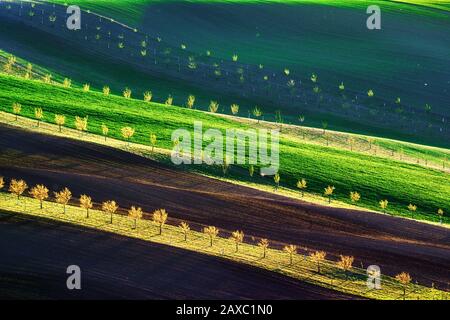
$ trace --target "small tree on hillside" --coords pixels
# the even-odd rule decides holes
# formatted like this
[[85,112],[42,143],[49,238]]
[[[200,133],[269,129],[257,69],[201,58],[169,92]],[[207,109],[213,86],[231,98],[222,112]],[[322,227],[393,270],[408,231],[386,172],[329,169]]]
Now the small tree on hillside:
[[411,218],[413,218],[414,211],[415,213],[417,209],[417,206],[412,204],[409,204],[408,206],[408,210],[409,210],[411,214]]
[[297,188],[301,190],[301,194],[303,198],[304,196],[304,191],[307,187],[307,182],[306,180],[302,178],[302,179],[297,181]]
[[219,107],[219,103],[216,101],[210,101],[209,110],[212,113],[216,113],[218,111]]
[[388,206],[388,202],[389,204],[388,200],[382,200],[379,202],[380,208],[384,211],[382,212],[386,213],[386,210]]
[[144,92],[144,100],[145,102],[149,102],[151,101],[153,96],[151,91],[148,91]]
[[317,264],[317,272],[319,273],[321,272],[320,268],[320,264],[325,260],[326,256],[326,252],[322,251],[315,251],[315,252],[310,254],[310,257],[313,262]]
[[85,92],[89,92],[90,90],[90,84],[87,83],[83,85],[83,91]]
[[102,90],[102,91],[105,96],[109,96],[110,92],[110,87],[108,86],[104,86]]
[[354,191],[350,192],[350,198],[353,203],[355,203],[359,201],[361,197],[359,193],[355,191],[353,192]]
[[35,108],[34,113],[35,113],[35,117],[37,120],[37,127],[40,127],[40,122],[43,118],[43,112],[42,108]]
[[45,74],[42,79],[42,81],[46,84],[51,84],[52,75],[50,74]]
[[324,194],[327,198],[328,196],[328,202],[331,203],[331,198],[334,192],[335,188],[334,186],[329,186],[324,189]]
[[40,209],[43,209],[43,201],[44,201],[48,198],[48,194],[49,190],[43,185],[37,185],[31,189],[29,193],[30,193],[31,196],[40,202]]
[[338,268],[342,269],[347,277],[348,275],[348,271],[350,271],[352,267],[354,261],[354,257],[350,256],[346,256],[340,255],[340,259],[337,263]]
[[193,95],[189,95],[187,100],[186,105],[189,109],[192,109],[194,107],[195,101],[195,96]]
[[438,217],[439,215],[440,224],[442,224],[442,219],[444,215],[444,213],[443,209],[439,208],[437,211]]
[[11,193],[17,196],[17,200],[19,201],[20,197],[28,187],[25,181],[24,180],[20,180],[12,179],[10,183],[9,190]]
[[15,116],[15,121],[19,120],[18,119],[18,116],[21,112],[21,104],[19,103],[13,103],[12,108],[13,112]]
[[243,231],[241,231],[237,230],[237,231],[232,232],[230,239],[234,241],[235,243],[236,252],[238,252],[239,246],[243,241],[244,237],[244,235]]
[[159,229],[159,235],[161,235],[163,226],[166,222],[168,217],[168,214],[165,209],[158,209],[153,212],[153,221],[158,225]]
[[179,226],[179,228],[183,234],[184,236],[184,241],[187,241],[187,236],[190,231],[190,225],[185,222],[181,222]]
[[4,178],[2,177],[0,177],[0,190],[2,190],[3,189],[5,185]]
[[80,135],[81,134],[85,131],[87,131],[88,121],[88,116],[87,116],[83,118],[76,116],[75,119],[75,126],[78,131],[80,131]]
[[297,252],[297,246],[290,244],[292,245],[288,245],[283,248],[283,251],[289,254],[290,260],[290,265],[294,264],[293,263],[293,258],[294,256]]
[[165,105],[170,106],[173,104],[173,99],[172,95],[169,95],[165,102]]
[[79,201],[81,209],[82,208],[86,210],[86,218],[89,218],[89,210],[93,207],[92,198],[86,195],[81,195]]
[[63,205],[63,212],[65,215],[66,211],[66,206],[72,197],[72,193],[71,192],[68,188],[64,188],[64,189],[58,192],[54,192],[55,198],[57,203]]
[[66,77],[63,81],[63,87],[68,88],[72,87],[71,86],[71,79],[67,78]]
[[103,202],[102,206],[102,210],[106,213],[110,215],[110,224],[114,223],[113,222],[113,214],[115,214],[119,207],[115,201],[111,200],[109,201],[107,201]]
[[152,148],[152,153],[154,150],[155,145],[156,147],[157,141],[157,136],[155,134],[151,134],[150,137],[150,141]]
[[230,108],[231,108],[231,111],[233,115],[234,115],[238,114],[239,110],[239,105],[237,104],[232,104]]
[[135,133],[135,129],[130,127],[125,127],[121,129],[121,133],[123,137],[127,140],[129,146],[129,141],[134,134]]
[[109,128],[104,124],[103,123],[101,127],[102,131],[102,135],[104,136],[104,140],[106,141],[109,131]]
[[132,93],[131,89],[127,88],[125,88],[125,90],[123,92],[123,97],[127,99],[130,99],[132,94]]
[[403,300],[405,300],[406,296],[406,289],[412,279],[409,273],[403,272],[401,273],[396,275],[395,278],[402,286],[403,292]]
[[258,243],[258,245],[261,249],[262,247],[263,252],[263,256],[261,257],[265,258],[266,257],[266,253],[269,246],[269,242],[268,239],[262,238],[264,239],[261,239]]
[[55,122],[58,126],[59,128],[59,132],[62,132],[62,127],[65,123],[65,116],[63,115],[55,115]]
[[259,123],[260,119],[261,115],[262,117],[262,113],[261,109],[259,109],[256,105],[252,112],[256,119],[257,119],[257,123]]
[[275,190],[278,190],[280,182],[280,177],[279,173],[276,173],[274,176],[274,180],[276,187],[275,185]]
[[213,241],[217,236],[219,232],[219,229],[214,226],[207,226],[209,227],[204,227],[203,232],[209,237],[210,241],[210,247],[214,246],[213,245]]
[[132,206],[128,212],[129,217],[132,219],[133,219],[134,223],[132,229],[136,229],[138,219],[142,219],[143,215],[143,212],[141,208],[139,207]]

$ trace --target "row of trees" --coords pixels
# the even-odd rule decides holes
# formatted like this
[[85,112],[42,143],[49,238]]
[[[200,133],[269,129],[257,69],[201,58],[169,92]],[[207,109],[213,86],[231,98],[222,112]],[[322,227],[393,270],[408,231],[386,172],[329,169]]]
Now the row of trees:
[[[48,200],[49,196],[49,189],[42,184],[38,184],[29,190],[29,194],[35,199],[39,201],[40,208],[42,211],[44,201]],[[54,194],[55,203],[62,205],[62,213],[66,215],[66,207],[73,198],[72,193],[68,188],[64,188]],[[152,214],[152,220],[158,227],[158,235],[162,235],[163,231],[163,227],[166,223],[169,215],[165,209],[157,209]],[[9,192],[15,195],[19,201],[21,197],[28,188],[27,184],[24,180],[12,179],[9,185]],[[101,203],[101,210],[105,213],[109,215],[109,223],[113,225],[113,216],[119,211],[119,206],[114,199]],[[353,268],[354,260],[353,256],[340,255],[340,258],[335,265],[346,274],[346,278]],[[317,273],[321,273],[321,266],[325,263],[327,255],[325,251],[314,251],[309,254],[310,261],[317,265]],[[138,220],[143,219],[144,213],[141,207],[131,206],[127,211],[128,217],[133,220],[132,229],[136,229]],[[88,219],[90,210],[95,206],[90,196],[83,194],[78,199],[79,206],[86,211],[86,219]],[[213,247],[214,241],[219,235],[219,228],[212,226],[205,226],[202,231],[209,239],[209,246]],[[235,252],[238,253],[240,245],[244,242],[245,237],[244,232],[240,230],[233,231],[229,239],[235,243]],[[407,286],[411,281],[411,277],[407,272],[402,272],[395,276],[395,279],[402,284],[403,290],[403,296],[405,299]],[[289,256],[289,265],[293,265],[295,257],[298,253],[299,248],[295,245],[291,244],[284,246],[282,250]],[[261,257],[265,260],[270,244],[268,239],[263,238],[258,241],[257,246],[262,250]],[[188,223],[184,221],[177,225],[186,242],[191,229]],[[0,177],[0,191],[5,187],[5,181],[3,177]]]

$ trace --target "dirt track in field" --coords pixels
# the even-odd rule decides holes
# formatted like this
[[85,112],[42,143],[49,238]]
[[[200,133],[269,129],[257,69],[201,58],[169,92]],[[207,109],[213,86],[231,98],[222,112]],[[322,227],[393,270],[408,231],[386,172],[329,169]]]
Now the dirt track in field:
[[[172,247],[156,244],[89,229],[43,220],[34,221],[0,214],[0,250],[1,254],[0,277],[0,299],[164,299],[351,299],[351,296],[307,284],[279,274],[253,267]],[[76,264],[81,268],[81,290],[68,290],[66,286],[67,277],[66,270],[68,266]]]
[[247,241],[251,241],[251,237],[266,237],[278,242],[293,243],[312,250],[319,249],[327,251],[331,257],[343,254],[355,256],[357,266],[379,265],[383,273],[394,275],[402,271],[409,271],[415,281],[429,285],[433,283],[446,290],[450,281],[450,230],[438,227],[397,218],[368,212],[324,207],[214,180],[177,170],[135,155],[102,146],[37,134],[0,126],[0,174],[7,178],[23,178],[31,185],[44,182],[52,191],[68,186],[76,197],[83,193],[91,195],[96,202],[114,199],[123,207],[139,205],[148,212],[161,207],[167,209],[171,218],[189,220],[196,229],[203,225],[214,225],[227,232],[241,228],[246,234]]

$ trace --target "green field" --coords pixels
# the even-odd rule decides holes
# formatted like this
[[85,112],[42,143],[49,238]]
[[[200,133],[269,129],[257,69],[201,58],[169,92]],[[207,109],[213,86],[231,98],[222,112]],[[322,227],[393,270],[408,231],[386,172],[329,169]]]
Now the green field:
[[[363,198],[357,205],[372,209],[378,209],[378,202],[383,199],[389,199],[388,213],[410,217],[406,206],[411,203],[416,204],[418,208],[413,218],[437,221],[436,209],[441,208],[445,210],[444,223],[450,222],[448,215],[450,208],[450,186],[448,173],[435,169],[390,158],[388,155],[376,155],[359,152],[353,152],[337,144],[329,147],[317,142],[302,141],[301,137],[293,135],[296,131],[295,127],[283,131],[280,141],[280,165],[281,187],[296,190],[297,179],[304,178],[308,180],[308,192],[321,195],[326,185],[334,185],[336,189],[334,199],[349,203],[349,191],[359,191]],[[172,149],[171,135],[172,131],[179,128],[193,129],[193,121],[202,121],[204,130],[214,128],[224,131],[228,128],[260,128],[271,125],[248,120],[227,118],[190,109],[145,102],[116,96],[105,97],[99,92],[86,93],[79,89],[68,89],[55,85],[46,85],[39,81],[24,80],[16,77],[0,75],[0,110],[10,112],[13,102],[22,103],[22,115],[34,118],[34,108],[43,107],[45,121],[54,123],[54,114],[62,114],[66,116],[69,127],[74,127],[73,120],[75,116],[89,116],[88,132],[101,134],[101,126],[104,122],[110,129],[110,136],[123,140],[120,134],[120,129],[125,126],[131,126],[137,130],[131,141],[148,145],[151,132],[157,134],[159,148]],[[449,155],[449,150],[424,147],[376,138],[374,145],[388,143],[391,150],[405,150],[409,147],[415,155],[425,154],[430,159],[443,159]],[[247,171],[231,165],[227,178],[266,185],[274,185],[271,177],[250,179]],[[222,168],[206,166],[195,166],[195,168],[186,168],[221,177]]]

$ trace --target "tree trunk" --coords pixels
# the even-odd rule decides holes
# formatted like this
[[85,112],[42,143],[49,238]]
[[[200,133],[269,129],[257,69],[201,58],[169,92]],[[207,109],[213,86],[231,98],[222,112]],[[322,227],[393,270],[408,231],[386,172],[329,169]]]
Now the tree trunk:
[[86,209],[86,218],[89,218],[89,209]]
[[43,203],[44,202],[40,201],[40,208],[42,211],[43,207]]

